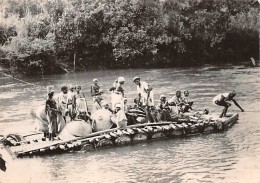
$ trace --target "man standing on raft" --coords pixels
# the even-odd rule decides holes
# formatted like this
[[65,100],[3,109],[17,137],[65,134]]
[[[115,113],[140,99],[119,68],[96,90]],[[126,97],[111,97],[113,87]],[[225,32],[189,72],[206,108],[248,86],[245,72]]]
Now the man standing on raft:
[[137,104],[138,105],[141,107],[146,107],[146,114],[147,118],[150,122],[154,122],[155,120],[151,114],[150,108],[153,106],[154,106],[154,99],[153,94],[152,87],[145,82],[140,80],[142,79],[141,78],[137,76],[135,77],[134,77],[133,81],[137,86],[138,99]]
[[225,118],[228,109],[231,105],[228,101],[233,101],[234,104],[239,108],[240,108],[241,111],[244,112],[244,109],[238,104],[234,98],[236,94],[237,93],[233,90],[232,92],[228,93],[223,93],[218,95],[213,98],[213,103],[220,106],[223,106],[224,108],[220,116],[218,117],[222,118],[224,116]]
[[134,76],[133,82],[137,85],[138,99],[138,104],[141,103],[143,107],[144,106],[154,106],[154,102],[153,95],[152,87],[145,82],[140,80],[142,79],[141,78],[137,76],[135,78]]

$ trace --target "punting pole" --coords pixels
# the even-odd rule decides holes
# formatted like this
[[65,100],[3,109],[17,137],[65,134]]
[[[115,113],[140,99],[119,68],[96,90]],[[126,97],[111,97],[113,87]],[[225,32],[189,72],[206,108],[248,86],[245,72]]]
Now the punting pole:
[[76,54],[74,54],[74,71],[75,73],[75,69],[76,59]]

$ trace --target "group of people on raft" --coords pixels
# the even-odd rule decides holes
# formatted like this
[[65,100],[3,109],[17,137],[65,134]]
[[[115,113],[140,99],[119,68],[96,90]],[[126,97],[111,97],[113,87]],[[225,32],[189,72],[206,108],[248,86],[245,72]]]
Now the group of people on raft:
[[[193,103],[189,98],[189,90],[184,91],[184,95],[182,98],[182,92],[178,89],[174,96],[168,100],[164,94],[160,96],[158,104],[156,106],[154,102],[153,88],[147,82],[143,81],[137,76],[132,80],[137,86],[137,91],[138,97],[134,99],[134,106],[128,106],[124,88],[125,81],[124,77],[118,77],[113,85],[109,90],[111,93],[111,108],[108,102],[104,100],[103,93],[98,83],[98,79],[93,79],[93,83],[90,90],[93,98],[93,106],[91,112],[88,108],[86,97],[81,91],[81,86],[62,86],[59,94],[54,96],[54,91],[52,87],[48,87],[48,98],[45,106],[45,110],[49,124],[49,139],[53,141],[55,134],[60,131],[62,127],[58,127],[59,120],[63,120],[66,122],[66,116],[70,116],[70,120],[76,120],[78,119],[92,122],[92,115],[101,108],[111,112],[111,120],[114,124],[112,128],[115,127],[121,128],[133,124],[150,122],[169,121],[177,121],[180,113],[189,112],[192,108]],[[244,111],[234,99],[235,91],[231,91],[233,92],[220,94],[213,98],[213,103],[224,107],[223,111],[220,116],[220,118],[226,116],[227,110],[231,105],[228,101],[233,101],[236,106],[240,108],[242,112]]]

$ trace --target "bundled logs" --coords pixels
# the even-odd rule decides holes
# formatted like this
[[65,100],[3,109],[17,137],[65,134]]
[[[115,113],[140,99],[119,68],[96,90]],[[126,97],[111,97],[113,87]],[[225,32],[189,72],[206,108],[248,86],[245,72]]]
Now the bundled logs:
[[238,114],[234,114],[234,115],[227,119],[222,121],[216,120],[205,120],[191,119],[196,120],[196,124],[192,121],[185,122],[180,120],[178,123],[171,122],[151,123],[141,124],[128,126],[124,128],[118,129],[116,128],[93,133],[85,137],[78,138],[74,138],[66,141],[58,140],[52,141],[42,140],[39,136],[40,134],[33,135],[23,136],[22,140],[18,142],[13,140],[10,145],[6,144],[6,148],[17,157],[23,157],[27,156],[40,155],[72,151],[87,150],[85,151],[93,150],[105,147],[117,146],[129,144],[136,143],[143,141],[161,138],[171,138],[184,136],[189,135],[205,133],[220,132],[236,122],[238,119]]

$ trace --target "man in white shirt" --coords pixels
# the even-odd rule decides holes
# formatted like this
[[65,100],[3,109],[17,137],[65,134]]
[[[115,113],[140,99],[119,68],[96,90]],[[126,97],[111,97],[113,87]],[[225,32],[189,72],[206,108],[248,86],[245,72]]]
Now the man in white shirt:
[[139,97],[138,101],[138,105],[140,103],[144,106],[154,106],[154,101],[152,87],[145,82],[146,81],[141,81],[141,78],[137,76],[138,77],[135,77],[133,81],[134,81],[134,82],[137,86],[137,92]]
[[112,118],[111,116],[111,121],[116,124],[118,128],[122,128],[127,126],[127,118],[124,111],[121,108],[121,103],[120,105],[119,103],[115,105],[115,114]]
[[56,96],[55,97],[55,101],[57,102],[57,106],[59,110],[60,111],[61,111],[63,117],[66,123],[66,117],[68,113],[68,87],[66,86],[62,86],[61,88],[61,92]]
[[244,111],[240,105],[236,102],[236,100],[232,99],[235,97],[236,93],[233,89],[233,91],[229,93],[223,93],[218,95],[213,98],[213,103],[219,106],[223,106],[224,108],[220,116],[218,117],[222,118],[224,116],[225,118],[228,109],[231,105],[228,101],[233,101],[234,104],[239,108],[240,108],[240,109],[243,113]]

